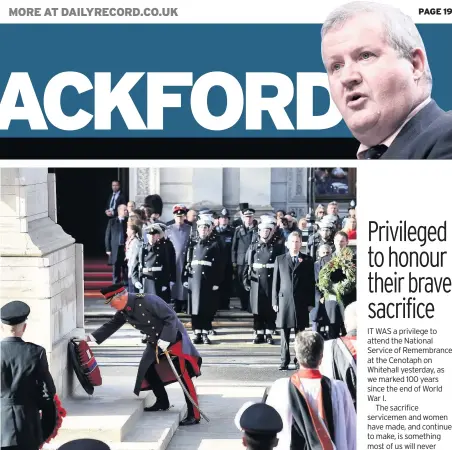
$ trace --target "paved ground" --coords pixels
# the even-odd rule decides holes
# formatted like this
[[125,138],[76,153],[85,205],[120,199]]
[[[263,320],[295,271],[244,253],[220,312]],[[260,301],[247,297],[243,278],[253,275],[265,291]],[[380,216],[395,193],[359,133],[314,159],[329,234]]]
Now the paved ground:
[[[212,345],[198,345],[197,347],[203,359],[202,376],[195,380],[201,407],[211,422],[202,421],[199,425],[186,428],[180,427],[170,442],[168,450],[236,450],[243,449],[240,438],[241,434],[234,424],[235,414],[246,401],[260,401],[267,387],[278,378],[291,375],[293,371],[281,372],[277,369],[280,363],[279,350],[279,336],[275,336],[275,345],[262,344],[258,345],[252,344],[251,316],[245,314],[238,310],[222,312],[217,319],[217,336],[211,336]],[[120,331],[100,346],[93,347],[98,362],[103,368],[102,373],[106,376],[134,376],[144,346],[141,342],[142,335],[130,326],[124,326]],[[91,332],[103,323],[111,312],[99,302],[86,307],[86,332]],[[181,319],[187,323],[187,318]]]

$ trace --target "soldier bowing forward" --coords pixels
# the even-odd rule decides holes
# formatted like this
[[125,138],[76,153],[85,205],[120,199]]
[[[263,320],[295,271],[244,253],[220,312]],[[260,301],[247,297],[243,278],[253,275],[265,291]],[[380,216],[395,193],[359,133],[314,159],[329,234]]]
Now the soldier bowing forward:
[[224,277],[224,259],[221,254],[221,248],[219,242],[211,235],[212,223],[209,218],[202,218],[197,222],[198,232],[198,239],[196,243],[187,254],[187,268],[185,285],[188,289],[189,293],[188,306],[188,313],[191,314],[192,326],[195,335],[193,343],[198,344],[204,343],[210,344],[208,334],[212,327],[212,323],[214,315],[218,307],[218,289]]
[[254,344],[264,343],[266,339],[268,344],[273,344],[272,334],[276,327],[275,321],[276,314],[272,306],[272,294],[273,272],[276,257],[285,253],[286,249],[284,245],[274,233],[275,231],[276,221],[269,216],[261,216],[262,221],[259,225],[259,241],[252,244],[249,248],[245,257],[244,286],[246,290],[250,291],[250,307],[254,317],[254,323],[253,327],[256,333]]
[[159,296],[168,303],[170,302],[170,283],[176,282],[176,260],[174,247],[170,241],[164,238],[164,233],[165,225],[158,223],[143,227],[143,233],[147,233],[147,238],[146,243],[143,242],[138,250],[136,259],[132,266],[132,281],[135,287],[147,294],[153,294]]
[[[159,352],[168,350],[173,359],[174,364],[183,384],[196,404],[198,404],[196,392],[191,377],[202,375],[200,369],[202,360],[196,349],[191,342],[183,325],[172,308],[160,298],[154,295],[136,294],[129,294],[124,286],[117,284],[101,290],[102,294],[110,305],[117,311],[111,320],[89,335],[84,339],[100,344],[122,327],[125,323],[129,323],[147,337],[143,340],[147,345],[141,358],[133,392],[138,396],[140,392],[152,389],[157,399],[153,406],[145,409],[145,411],[157,411],[169,409],[170,405],[165,385],[178,381],[166,357]],[[187,416],[179,425],[191,425],[200,422],[200,412],[193,405],[189,397],[185,394],[187,406]]]

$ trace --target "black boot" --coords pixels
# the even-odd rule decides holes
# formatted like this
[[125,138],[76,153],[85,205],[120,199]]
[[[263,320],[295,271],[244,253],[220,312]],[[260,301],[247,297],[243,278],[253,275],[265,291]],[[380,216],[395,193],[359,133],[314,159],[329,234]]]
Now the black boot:
[[182,420],[179,424],[181,426],[187,426],[197,424],[199,424],[200,420],[192,416],[187,416],[186,418]]
[[203,342],[203,340],[200,333],[196,333],[198,334],[195,334],[195,336],[192,340],[193,344],[202,344]]
[[211,342],[207,335],[208,334],[202,334],[202,340],[204,344],[211,344]]
[[274,342],[271,334],[267,334],[266,336],[266,340],[267,344],[272,344],[270,345],[274,344]]
[[170,406],[168,401],[158,400],[157,398],[157,400],[153,406],[144,408],[144,411],[149,412],[163,411],[168,410]]
[[253,341],[254,344],[260,344],[265,342],[264,335],[260,334],[256,334],[256,336]]

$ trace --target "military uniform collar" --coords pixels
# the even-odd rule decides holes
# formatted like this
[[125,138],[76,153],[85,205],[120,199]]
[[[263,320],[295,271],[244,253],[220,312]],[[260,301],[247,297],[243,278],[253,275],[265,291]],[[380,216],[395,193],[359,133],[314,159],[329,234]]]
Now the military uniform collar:
[[13,341],[20,342],[24,342],[22,338],[21,337],[9,336],[10,337],[6,337],[2,338],[2,341],[7,341],[11,342]]

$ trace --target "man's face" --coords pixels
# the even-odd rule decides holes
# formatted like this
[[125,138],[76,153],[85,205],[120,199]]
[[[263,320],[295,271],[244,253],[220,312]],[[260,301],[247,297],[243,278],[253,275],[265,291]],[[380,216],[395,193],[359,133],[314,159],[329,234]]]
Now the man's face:
[[135,206],[132,202],[128,202],[127,204],[127,208],[129,215],[132,212]]
[[149,240],[153,246],[155,244],[160,240],[161,237],[159,233],[155,234],[149,235]]
[[364,144],[370,146],[378,144],[395,132],[415,106],[419,92],[415,78],[419,76],[412,63],[398,54],[385,40],[385,30],[378,15],[371,13],[364,13],[348,20],[342,27],[330,30],[325,36],[322,43],[322,57],[327,70],[332,98],[342,115],[347,125],[356,138]]
[[192,223],[193,223],[196,218],[196,211],[194,210],[189,210],[187,214],[187,220]]
[[161,215],[157,213],[153,213],[152,215],[151,213],[151,219],[154,220],[158,220],[160,216]]
[[174,219],[176,224],[182,224],[184,221],[186,216],[184,215],[174,215]]
[[112,182],[112,191],[115,192],[119,191],[120,187],[120,183],[116,182]]
[[327,209],[328,213],[328,214],[333,215],[337,215],[338,209],[337,205],[334,205],[330,204]]
[[127,206],[125,205],[119,205],[118,208],[118,216],[121,217],[125,217],[127,213]]
[[207,237],[210,231],[210,227],[206,226],[207,225],[203,225],[199,227],[198,228],[198,232],[201,239],[203,239]]
[[330,254],[330,251],[326,248],[324,247],[319,249],[319,256],[320,258],[326,256]]
[[111,301],[110,304],[111,307],[119,311],[122,311],[125,307],[127,303],[128,298],[127,293],[124,294],[115,296]]
[[276,214],[276,218],[278,219],[284,217],[284,213],[282,211],[278,211]]
[[220,217],[219,220],[219,226],[221,227],[225,227],[227,226],[229,222],[229,218],[225,217]]
[[299,237],[293,235],[289,237],[287,245],[289,249],[289,251],[293,254],[298,254],[300,250],[301,246],[301,241]]
[[323,239],[325,240],[329,238],[330,234],[330,229],[328,228],[320,228],[319,233],[322,238]]
[[244,216],[242,220],[243,220],[243,222],[246,227],[250,227],[252,225],[254,217],[252,216]]
[[349,212],[349,217],[352,218],[356,218],[356,210],[354,209],[350,209]]
[[344,236],[338,235],[334,237],[334,244],[336,249],[342,249],[346,247],[348,243],[348,241]]
[[271,231],[270,229],[267,228],[259,230],[259,235],[262,240],[265,240],[269,238]]

